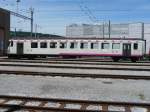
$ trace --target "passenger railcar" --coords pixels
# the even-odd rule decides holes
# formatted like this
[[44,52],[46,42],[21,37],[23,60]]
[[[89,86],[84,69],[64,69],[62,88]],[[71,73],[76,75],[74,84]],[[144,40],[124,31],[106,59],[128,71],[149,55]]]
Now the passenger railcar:
[[112,39],[106,38],[61,38],[57,39],[52,38],[54,39],[13,39],[9,40],[10,43],[8,49],[8,57],[13,58],[20,58],[24,57],[31,58],[41,57],[52,56],[74,57],[91,56],[104,56],[111,57],[114,61],[118,61],[123,58],[128,58],[135,62],[136,61],[140,59],[144,56],[146,49],[146,45],[145,40],[132,38],[134,39],[128,38],[110,38]]

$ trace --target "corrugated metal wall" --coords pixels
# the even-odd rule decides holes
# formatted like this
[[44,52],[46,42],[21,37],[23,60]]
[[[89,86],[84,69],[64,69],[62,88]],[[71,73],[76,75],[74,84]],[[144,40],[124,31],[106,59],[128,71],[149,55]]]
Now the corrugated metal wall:
[[[103,34],[105,38],[108,38],[109,36],[109,26],[108,24],[100,25],[95,25],[85,24],[79,25],[76,24],[68,26],[66,28],[66,36],[69,37],[92,37],[96,36],[97,37],[103,37]],[[142,33],[142,23],[131,23],[129,24],[111,24],[110,31],[110,37],[115,38],[113,37],[118,38],[130,37],[135,38],[142,38],[143,34]],[[103,31],[104,28],[104,33]]]
[[144,39],[145,39],[147,44],[146,49],[146,53],[148,54],[150,50],[150,24],[145,24],[144,27]]
[[129,37],[132,38],[143,38],[142,35],[142,23],[131,23],[133,24],[129,24]]

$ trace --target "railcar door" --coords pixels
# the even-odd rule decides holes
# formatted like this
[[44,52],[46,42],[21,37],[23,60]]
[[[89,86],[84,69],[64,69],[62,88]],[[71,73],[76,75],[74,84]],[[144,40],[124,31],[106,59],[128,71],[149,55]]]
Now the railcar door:
[[124,44],[123,45],[123,56],[126,57],[130,57],[131,55],[131,44],[126,43]]
[[23,55],[24,51],[23,52],[24,46],[24,44],[22,43],[17,43],[17,55]]

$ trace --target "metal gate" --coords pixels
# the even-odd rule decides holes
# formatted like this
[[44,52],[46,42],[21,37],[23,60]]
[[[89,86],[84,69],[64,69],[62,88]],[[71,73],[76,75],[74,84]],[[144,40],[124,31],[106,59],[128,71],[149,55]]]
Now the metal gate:
[[126,57],[130,57],[131,55],[131,44],[126,43],[124,44],[123,45],[123,56]]
[[24,44],[22,43],[17,43],[17,55],[23,55],[24,53]]

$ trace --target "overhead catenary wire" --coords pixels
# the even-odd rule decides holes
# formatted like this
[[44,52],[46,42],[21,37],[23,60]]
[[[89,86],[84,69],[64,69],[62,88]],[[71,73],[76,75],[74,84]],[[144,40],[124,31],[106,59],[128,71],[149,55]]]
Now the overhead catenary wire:
[[92,22],[97,22],[97,18],[96,18],[88,7],[88,5],[87,7],[83,0],[81,0],[79,4],[80,9],[87,15]]
[[[69,24],[68,22],[72,23],[74,22],[78,22],[79,20],[80,24],[83,20],[83,22],[87,22],[88,20],[88,24],[90,22],[94,23],[98,23],[101,18],[98,17],[104,17],[105,15],[107,16],[111,16],[112,12],[114,14],[123,14],[121,15],[128,13],[126,14],[137,13],[141,13],[146,11],[150,11],[147,9],[127,9],[120,9],[118,8],[112,9],[108,8],[110,9],[103,8],[103,9],[95,7],[91,7],[94,6],[90,4],[85,0],[77,0],[80,2],[76,2],[78,5],[78,7],[72,8],[66,8],[60,9],[54,8],[42,8],[36,9],[37,14],[38,12],[38,18],[42,14],[45,16],[49,14],[49,16],[47,17],[39,18],[41,19],[39,20],[44,22],[40,24],[42,24],[46,21],[47,22],[51,21],[50,22],[56,21],[58,22],[56,23],[60,23],[59,25],[55,24],[57,25],[55,27],[59,28],[60,27],[61,22],[62,23],[65,24]],[[15,6],[10,0],[0,0],[0,2],[7,5],[8,9],[9,9]],[[18,11],[22,14],[29,13],[29,11],[22,7],[23,8]],[[68,19],[70,20],[66,22],[63,18],[63,15],[61,19],[61,17],[56,18],[55,16],[62,15],[60,14],[65,14],[66,19],[70,18]],[[45,24],[49,26],[47,26],[41,25],[47,28],[51,25]],[[67,0],[65,5],[69,2]],[[35,22],[39,24],[37,21]],[[107,19],[108,20],[106,16],[105,18]],[[17,0],[13,0],[15,1]],[[51,5],[53,5],[52,3]],[[145,18],[147,18],[146,16]],[[78,16],[79,15],[81,16]],[[108,22],[107,23],[108,25]]]

